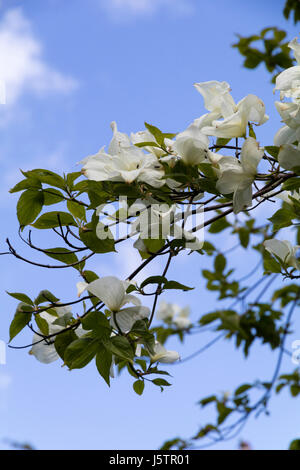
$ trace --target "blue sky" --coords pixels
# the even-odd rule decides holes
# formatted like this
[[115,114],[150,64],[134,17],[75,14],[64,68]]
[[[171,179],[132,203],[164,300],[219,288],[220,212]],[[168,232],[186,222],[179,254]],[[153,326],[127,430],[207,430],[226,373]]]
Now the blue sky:
[[[19,179],[19,169],[48,168],[57,171],[75,171],[77,162],[109,142],[111,135],[110,122],[115,119],[123,132],[140,131],[145,120],[169,132],[178,132],[205,112],[202,99],[192,85],[195,81],[224,80],[230,83],[233,96],[237,101],[251,92],[264,99],[270,120],[258,134],[262,144],[270,145],[275,131],[279,128],[269,76],[262,67],[255,71],[243,70],[241,56],[229,46],[235,41],[235,33],[246,35],[257,32],[263,27],[275,25],[288,29],[291,39],[297,35],[297,28],[284,21],[281,13],[284,1],[274,0],[243,2],[236,0],[197,0],[29,0],[23,1],[3,0],[0,4],[0,78],[6,82],[7,104],[0,107],[0,211],[1,215],[0,240],[2,249],[7,236],[21,249],[16,235],[17,223],[15,212],[16,197],[7,192]],[[251,358],[245,361],[230,343],[220,344],[195,360],[171,367],[174,386],[162,393],[148,386],[142,398],[132,392],[131,379],[124,375],[114,381],[110,390],[99,378],[93,364],[81,371],[69,372],[58,363],[46,366],[37,362],[24,351],[7,351],[7,366],[0,366],[0,437],[30,442],[39,449],[151,449],[159,447],[163,441],[176,435],[189,436],[211,417],[210,411],[201,412],[195,403],[202,397],[217,391],[231,390],[242,382],[272,376],[275,358],[267,348],[255,347]],[[4,291],[22,291],[34,296],[44,287],[67,299],[75,297],[76,273],[45,271],[22,263],[9,257],[1,257],[1,294],[0,338],[8,340],[8,329],[16,304]],[[298,437],[299,419],[295,411],[296,403],[284,392],[273,400],[271,416],[250,421],[241,436],[251,442],[256,449],[285,449],[292,438]],[[181,281],[199,287],[190,294],[173,294],[164,298],[182,305],[190,304],[194,318],[215,308],[214,299],[205,294],[200,274],[204,262],[198,257],[195,262],[181,257],[171,273]],[[127,275],[137,260],[125,246],[120,262],[115,255],[110,263],[108,256],[90,264],[101,274]],[[184,346],[171,342],[184,358],[212,338],[203,334],[189,339]],[[244,274],[248,260],[245,252],[241,250],[231,261]],[[15,341],[19,344],[31,342],[31,335],[26,332]],[[236,448],[237,440],[217,446],[225,449]],[[229,236],[221,241],[227,248],[233,245]],[[293,367],[287,359],[284,371]]]

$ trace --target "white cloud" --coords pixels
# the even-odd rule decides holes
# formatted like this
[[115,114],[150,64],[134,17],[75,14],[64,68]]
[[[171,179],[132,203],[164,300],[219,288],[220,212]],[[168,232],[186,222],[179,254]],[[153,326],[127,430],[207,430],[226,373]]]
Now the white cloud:
[[184,16],[193,12],[193,7],[190,0],[100,0],[103,6],[112,14],[119,19],[130,16],[135,16],[150,15],[156,12],[162,8],[168,8],[169,12],[173,13],[176,16],[180,15]]
[[6,11],[0,21],[0,80],[5,83],[6,93],[6,105],[14,105],[22,93],[26,91],[30,91],[36,94],[42,94],[50,91],[67,92],[74,90],[77,86],[77,82],[73,78],[65,76],[48,65],[43,58],[41,43],[35,36],[32,30],[30,22],[24,15],[20,8],[14,8]]

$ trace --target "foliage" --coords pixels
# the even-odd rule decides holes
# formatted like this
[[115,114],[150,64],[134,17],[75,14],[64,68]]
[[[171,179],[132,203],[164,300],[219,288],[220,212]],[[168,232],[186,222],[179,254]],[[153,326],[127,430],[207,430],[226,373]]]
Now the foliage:
[[[283,98],[292,98],[291,102],[275,103],[286,125],[275,134],[274,145],[259,146],[253,126],[263,125],[268,119],[263,101],[254,95],[248,95],[236,104],[230,94],[229,83],[213,81],[195,84],[209,112],[178,134],[163,131],[145,122],[145,130],[129,136],[118,131],[116,124],[112,122],[113,136],[107,151],[102,148],[98,153],[83,160],[81,171],[61,175],[45,169],[22,170],[23,178],[10,192],[21,193],[17,205],[20,238],[32,251],[45,255],[45,262],[36,261],[18,252],[7,238],[8,254],[24,262],[47,269],[70,269],[80,276],[77,299],[60,298],[45,288],[33,298],[20,291],[7,293],[19,302],[10,326],[10,343],[26,328],[33,332],[30,354],[46,364],[60,359],[70,370],[83,368],[93,361],[101,379],[109,386],[116,372],[128,371],[135,394],[141,396],[148,384],[162,391],[171,386],[168,365],[179,360],[179,354],[164,347],[172,336],[183,342],[191,334],[211,331],[214,338],[189,358],[202,353],[222,338],[230,341],[247,358],[256,343],[275,352],[276,357],[272,379],[239,384],[231,393],[214,394],[199,400],[200,409],[210,406],[215,408],[216,421],[204,425],[189,439],[177,437],[165,443],[163,449],[197,448],[233,437],[250,416],[268,412],[271,396],[287,388],[293,398],[300,394],[299,370],[281,372],[282,359],[287,352],[285,345],[300,298],[299,278],[300,264],[297,254],[300,237],[300,156],[299,141],[300,78],[295,82],[288,47],[293,49],[296,59],[300,61],[300,44],[283,42],[287,34],[275,28],[267,28],[259,35],[241,39],[236,46],[246,58],[245,67],[253,68],[263,61],[271,73],[279,67],[288,69],[276,77],[276,88]],[[169,268],[179,254],[190,254],[195,263],[202,259],[202,274],[204,287],[216,297],[216,308],[192,322],[189,309],[159,301],[166,290],[177,290],[185,295],[196,286],[185,285],[184,275],[179,280],[169,276]],[[89,259],[116,252],[120,243],[131,243],[131,249],[140,252],[140,264],[124,280],[113,276],[100,277],[88,268]],[[232,266],[230,253],[237,249],[249,254],[255,263],[243,278]],[[33,234],[41,230],[54,234],[58,240],[54,247],[41,247],[33,241]],[[157,258],[163,260],[163,270],[137,282],[137,276]],[[287,2],[284,15],[289,16],[293,9],[295,22],[299,20],[298,3]],[[255,209],[261,205],[271,212],[269,219],[256,216]],[[222,233],[230,235],[234,247],[223,250]],[[254,41],[263,41],[263,51],[251,47]],[[151,309],[142,305],[144,298],[151,298]],[[272,289],[278,279],[286,280],[284,285]],[[299,449],[299,440],[294,440],[290,449]],[[251,282],[253,274],[259,277],[255,283]]]

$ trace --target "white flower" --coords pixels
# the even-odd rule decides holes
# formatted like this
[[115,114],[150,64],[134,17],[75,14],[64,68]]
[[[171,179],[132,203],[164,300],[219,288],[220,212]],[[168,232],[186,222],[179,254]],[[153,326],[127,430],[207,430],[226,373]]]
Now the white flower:
[[287,170],[291,170],[296,167],[300,167],[300,145],[297,147],[289,144],[285,144],[280,147],[278,155],[278,161],[281,167]]
[[175,317],[173,321],[176,324],[179,329],[183,329],[187,328],[191,325],[191,321],[189,317],[190,313],[190,311],[189,307],[184,307],[186,308],[181,308],[179,312]]
[[[48,364],[53,362],[60,358],[55,348],[54,343],[55,336],[49,340],[41,341],[41,332],[37,331],[33,336],[32,344],[33,343],[32,348],[29,353],[35,356],[41,363]],[[65,328],[63,325],[59,325],[54,323],[60,318],[65,318],[65,320],[71,319],[72,317],[71,309],[68,307],[57,307],[53,309],[57,315],[53,315],[44,311],[39,314],[40,317],[47,322],[49,331],[49,335],[51,335],[59,332]],[[87,332],[83,329],[81,325],[78,328],[74,329],[75,334],[79,337]]]
[[289,126],[282,126],[277,132],[274,137],[274,145],[276,146],[280,146],[284,144],[291,144],[297,141],[300,141],[300,125],[298,129],[287,127]]
[[[150,142],[156,143],[156,141],[154,137],[149,131],[145,130],[144,131],[140,131],[136,133],[131,133],[130,138],[132,143],[134,144]],[[162,149],[158,147],[154,146],[146,146],[145,149],[146,150],[154,155],[158,158],[166,154],[166,152]],[[166,138],[164,141],[167,148],[170,152],[174,143],[173,140]]]
[[107,154],[102,147],[97,154],[89,156],[80,162],[83,166],[82,173],[89,179],[96,181],[110,181],[131,183],[134,181],[144,182],[154,187],[160,187],[165,184],[163,179],[164,173],[163,169],[154,154],[146,154],[140,149],[130,144],[129,137],[124,134],[117,131],[116,123],[112,123],[114,134]]
[[285,103],[277,101],[275,104],[276,108],[280,115],[282,119],[282,120],[288,127],[296,129],[300,126],[300,109],[299,104],[292,102],[285,102]]
[[156,318],[165,321],[172,321],[180,329],[188,328],[191,324],[190,318],[189,320],[190,311],[189,307],[182,308],[176,304],[172,303],[168,303],[164,301],[162,301],[159,306],[158,312],[157,313]]
[[172,320],[179,313],[180,309],[181,308],[177,305],[172,303],[168,303],[164,301],[161,301],[156,316],[156,318],[163,321]]
[[177,135],[173,148],[176,153],[181,156],[183,162],[189,165],[197,165],[205,161],[208,150],[209,139],[206,135],[202,133],[198,125],[194,122],[183,132]]
[[220,171],[220,175],[216,186],[219,191],[224,194],[234,193],[233,198],[233,207],[236,214],[252,205],[252,184],[255,178],[257,171],[257,167],[264,154],[264,150],[259,148],[258,144],[254,138],[250,137],[245,140],[242,149],[240,163],[237,158],[227,156],[221,157],[218,161]]
[[268,117],[265,113],[265,106],[262,100],[256,96],[251,94],[244,98],[237,104],[234,112],[221,121],[217,120],[213,121],[211,126],[203,127],[202,132],[208,135],[214,136],[222,138],[245,137],[248,122],[253,122],[257,125],[261,125],[267,121]]
[[280,90],[280,99],[285,98],[283,97],[296,99],[300,98],[300,45],[295,37],[288,45],[294,51],[294,55],[297,61],[298,65],[290,67],[279,74],[276,78],[276,83],[275,90]]
[[[275,196],[278,198],[291,205],[293,205],[293,202],[291,198],[295,199],[298,201],[300,201],[300,193],[296,190],[292,190],[294,191],[285,191]],[[270,197],[272,197],[272,194],[270,194]]]
[[171,363],[175,362],[180,359],[178,352],[169,350],[166,350],[163,345],[162,345],[157,341],[156,340],[153,350],[154,348],[154,355],[150,354],[151,360],[151,362]]
[[[167,238],[183,239],[190,243],[186,246],[192,250],[197,250],[201,248],[203,243],[196,238],[195,233],[189,231],[182,227],[182,213],[175,215],[176,211],[176,204],[169,206],[166,204],[160,204],[152,198],[148,198],[147,200],[138,199],[129,209],[129,215],[133,215],[138,217],[131,224],[131,237],[138,233],[140,234],[140,239],[169,239]],[[136,241],[134,246],[142,252],[144,249],[144,244],[139,241]],[[198,210],[201,210],[200,205]],[[190,216],[191,212],[187,215]],[[180,221],[180,223],[175,222]]]
[[[111,324],[114,328],[119,329],[124,333],[130,332],[135,322],[142,319],[148,318],[150,314],[150,311],[148,307],[144,307],[140,305],[140,300],[135,296],[130,294],[126,294],[126,289],[129,284],[125,281],[121,281],[117,278],[113,276],[108,276],[96,280],[90,283],[85,285],[85,289],[104,303],[112,313],[110,321]],[[121,308],[127,303],[131,303],[135,305],[134,307]],[[79,283],[79,292],[83,293],[83,283]]]
[[[224,81],[223,82],[213,81],[209,81],[207,82],[197,83],[193,86],[201,93],[204,99],[204,104],[206,109],[211,112],[219,115],[219,117],[223,116],[224,117],[230,116],[234,111],[235,105],[234,101],[230,93],[230,87],[228,83]],[[215,119],[219,119],[216,116]]]
[[283,264],[293,267],[298,270],[300,269],[300,264],[297,259],[295,255],[299,248],[299,246],[292,246],[288,240],[283,240],[283,241],[275,239],[269,239],[264,242],[264,246],[267,251],[272,254],[277,256],[281,260]]

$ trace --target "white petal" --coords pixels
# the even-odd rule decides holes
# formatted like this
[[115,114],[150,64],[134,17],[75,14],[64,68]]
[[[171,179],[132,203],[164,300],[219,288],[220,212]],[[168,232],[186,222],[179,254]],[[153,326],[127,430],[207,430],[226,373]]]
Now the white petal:
[[123,302],[125,294],[125,289],[123,283],[117,278],[113,276],[108,276],[96,280],[92,282],[88,285],[87,290],[92,294],[99,298],[110,310],[115,311],[119,311]]
[[292,251],[292,247],[289,241],[285,240],[286,241],[283,241],[275,239],[269,239],[264,242],[265,249],[272,254],[273,254],[279,257],[284,263],[288,264]]
[[117,325],[116,324],[113,315],[110,320],[111,325],[115,328],[119,327],[120,330],[124,333],[128,333],[132,328],[135,322],[149,317],[150,313],[150,309],[147,307],[138,306],[140,307],[129,307],[121,310],[115,314]]
[[287,126],[284,126],[278,130],[274,137],[274,145],[276,146],[280,146],[284,144],[291,144],[299,140],[300,136],[300,128],[298,129],[293,129]]
[[252,205],[252,182],[245,185],[243,185],[236,190],[234,194],[233,201],[233,205],[234,213],[236,214],[244,210],[248,207]]
[[242,147],[241,156],[241,162],[244,172],[254,175],[257,173],[257,167],[263,156],[264,150],[259,148],[257,141],[253,137],[248,137],[245,141]]
[[180,359],[178,352],[174,351],[167,350],[159,343],[157,341],[154,347],[154,355],[151,355],[151,361],[154,362],[168,363],[172,363]]
[[126,147],[130,147],[131,143],[129,137],[124,133],[122,133],[117,130],[117,126],[116,122],[111,122],[111,127],[113,131],[113,137],[109,146],[108,153],[111,155],[117,155],[121,153],[122,152],[122,148]]
[[77,294],[79,298],[81,295],[86,289],[88,285],[88,283],[86,282],[79,282],[76,284],[77,290]]
[[223,171],[216,185],[217,189],[223,194],[229,194],[235,191],[241,184],[246,177],[245,177],[240,164],[240,168],[232,168],[228,170]]
[[287,170],[290,170],[296,167],[300,167],[300,151],[295,147],[291,145],[281,145],[278,156],[278,161],[281,167]]
[[288,46],[294,51],[294,55],[299,65],[300,65],[300,43],[299,45],[298,41],[296,36],[292,41],[289,42]]
[[240,111],[228,117],[222,121],[213,121],[212,126],[210,127],[203,127],[202,132],[208,135],[224,138],[242,137],[245,136],[246,132],[247,121],[244,118]]
[[207,110],[214,112],[219,111],[222,115],[222,116],[226,117],[234,112],[235,104],[233,99],[230,94],[230,87],[227,82],[209,81],[194,84],[195,88],[201,93],[204,99],[204,104]]
[[249,94],[240,101],[237,106],[238,110],[242,113],[246,122],[254,122],[260,125],[264,123],[268,120],[268,116],[265,113],[265,106],[263,101],[255,95]]
[[286,102],[284,103],[276,101],[275,104],[276,108],[279,113],[281,117],[283,122],[288,126],[294,129],[297,129],[300,125],[300,105],[292,102]]
[[[202,142],[201,140],[197,140],[191,137],[184,137],[177,139],[174,145],[174,151],[178,153],[182,158],[185,163],[189,165],[197,165],[205,160],[207,152],[207,143]],[[204,136],[206,140],[207,136]]]
[[122,304],[122,306],[123,306],[128,303],[131,303],[137,306],[140,306],[141,304],[141,302],[139,298],[134,295],[130,294],[126,294],[124,297]]
[[[38,361],[42,363],[47,364],[51,363],[55,361],[59,358],[59,356],[56,351],[55,348],[54,343],[49,345],[44,341],[41,342],[33,345],[31,351],[30,349],[30,354],[34,355]],[[33,343],[40,341],[42,339],[39,335],[35,334],[34,333],[33,339]]]
[[281,90],[281,96],[289,98],[295,98],[299,97],[300,93],[300,65],[294,66],[287,69],[282,72],[277,76],[275,90]]

